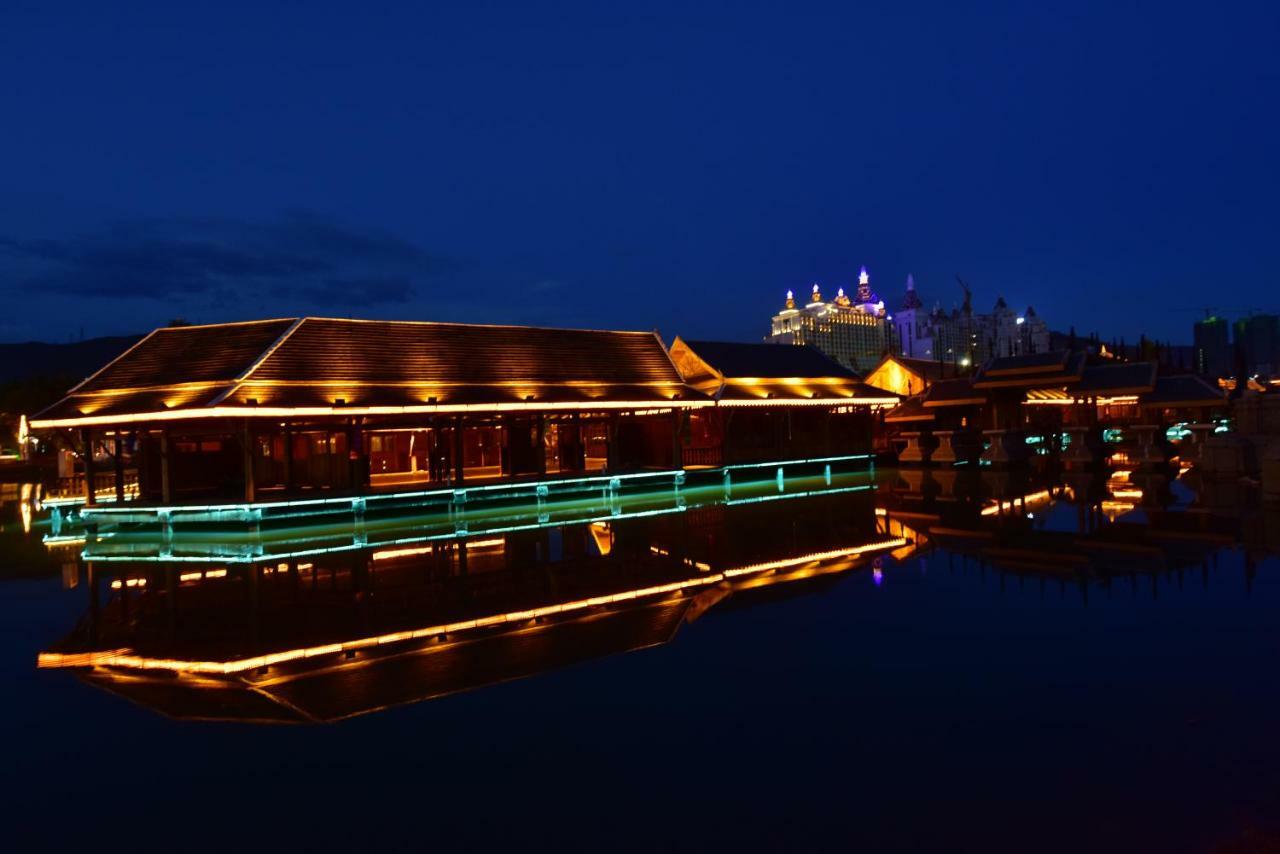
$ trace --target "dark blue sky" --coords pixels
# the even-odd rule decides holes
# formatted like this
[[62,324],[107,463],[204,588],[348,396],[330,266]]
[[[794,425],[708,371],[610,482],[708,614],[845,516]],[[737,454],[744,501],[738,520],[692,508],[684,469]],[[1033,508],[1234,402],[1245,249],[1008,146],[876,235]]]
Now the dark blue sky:
[[301,313],[659,329],[667,336],[758,338],[787,287],[848,285],[862,263],[892,308],[910,271],[927,303],[954,304],[960,272],[985,311],[1002,294],[1017,308],[1030,303],[1057,328],[1186,339],[1198,308],[1278,310],[1280,189],[1280,4],[1137,3],[859,4],[520,3],[344,4],[322,11],[299,4],[72,4],[6,2],[0,21],[0,285],[7,293],[0,340],[138,331],[179,316],[206,321]]

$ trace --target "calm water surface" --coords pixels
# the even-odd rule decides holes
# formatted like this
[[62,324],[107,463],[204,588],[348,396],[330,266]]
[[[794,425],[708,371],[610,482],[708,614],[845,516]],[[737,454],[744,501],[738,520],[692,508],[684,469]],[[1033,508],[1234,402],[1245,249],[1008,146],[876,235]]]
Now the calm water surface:
[[[26,536],[16,506],[7,506],[0,604],[7,749],[6,833],[20,850],[102,846],[137,850],[288,849],[851,850],[1147,851],[1266,850],[1280,839],[1280,561],[1280,514],[1261,509],[1246,490],[1138,475],[1038,482],[987,473],[947,477],[907,472],[882,476],[880,488],[731,506],[713,500],[673,512],[507,533],[470,548],[464,563],[451,543],[372,560],[374,548],[285,561],[287,571],[251,582],[233,566],[225,577],[182,582],[172,600],[163,595],[165,572],[203,572],[215,564],[144,567],[126,613],[109,582],[129,573],[97,569],[101,606],[90,620],[88,571],[74,549],[46,550],[41,518]],[[687,582],[682,592],[457,635],[199,680],[148,672],[36,669],[40,652],[69,654],[127,646],[145,656],[214,662]],[[318,722],[266,726],[246,718]]]

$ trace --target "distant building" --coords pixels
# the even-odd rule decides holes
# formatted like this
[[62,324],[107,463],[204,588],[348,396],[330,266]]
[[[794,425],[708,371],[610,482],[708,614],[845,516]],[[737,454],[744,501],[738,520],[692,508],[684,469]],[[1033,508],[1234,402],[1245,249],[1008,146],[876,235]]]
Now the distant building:
[[814,284],[807,303],[800,305],[792,291],[788,291],[784,308],[772,317],[771,332],[767,340],[773,343],[812,346],[845,367],[862,372],[870,371],[893,346],[893,328],[886,314],[884,302],[872,292],[867,271],[864,266],[860,272],[856,299],[850,298],[841,287],[833,301],[824,301],[819,286]]
[[970,293],[966,288],[963,306],[948,313],[937,307],[926,313],[912,277],[908,275],[902,308],[893,315],[894,336],[899,354],[907,358],[931,360],[964,366],[977,365],[991,358],[1043,353],[1050,351],[1050,333],[1047,325],[1030,306],[1021,315],[1010,308],[1002,296],[998,299],[991,314],[975,314],[972,310]]
[[1226,319],[1211,316],[1194,324],[1194,370],[1202,376],[1214,378],[1231,376],[1234,372],[1234,367],[1229,337],[1229,326]]
[[1234,325],[1235,345],[1240,354],[1248,375],[1261,375],[1269,377],[1280,373],[1280,316],[1272,314],[1256,314],[1236,321]]

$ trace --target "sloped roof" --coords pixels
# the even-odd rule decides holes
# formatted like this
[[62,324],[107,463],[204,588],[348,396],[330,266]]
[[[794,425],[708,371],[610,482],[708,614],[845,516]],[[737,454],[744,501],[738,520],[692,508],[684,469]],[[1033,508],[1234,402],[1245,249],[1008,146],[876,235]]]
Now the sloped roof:
[[961,406],[982,405],[987,402],[987,395],[976,387],[967,377],[936,382],[924,396],[924,407],[929,408],[935,408],[951,406]]
[[1157,407],[1210,406],[1226,404],[1226,399],[1222,391],[1199,376],[1190,375],[1158,377],[1152,390],[1139,396],[1139,402],[1142,407]]
[[993,359],[984,364],[975,376],[973,381],[975,388],[984,389],[1003,388],[1022,389],[1071,384],[1079,381],[1083,373],[1086,356],[1083,352],[1071,353],[1063,351],[1054,353],[1034,354]]
[[686,345],[724,376],[738,378],[841,377],[858,380],[860,376],[831,359],[815,348],[808,346],[760,343],[718,342],[699,340],[687,340]]
[[1152,362],[1132,362],[1089,365],[1084,368],[1080,380],[1069,388],[1073,394],[1138,394],[1152,390],[1155,386],[1157,365]]
[[221,414],[276,416],[297,409],[352,412],[473,408],[657,404],[704,399],[681,379],[656,333],[490,326],[447,323],[302,318],[158,329],[31,421],[34,428],[161,418],[166,420]]
[[866,401],[870,404],[886,404],[896,402],[899,396],[865,384],[855,374],[811,347],[776,344],[746,344],[731,342],[686,341],[678,337],[671,347],[671,356],[687,383],[725,403],[780,403]]

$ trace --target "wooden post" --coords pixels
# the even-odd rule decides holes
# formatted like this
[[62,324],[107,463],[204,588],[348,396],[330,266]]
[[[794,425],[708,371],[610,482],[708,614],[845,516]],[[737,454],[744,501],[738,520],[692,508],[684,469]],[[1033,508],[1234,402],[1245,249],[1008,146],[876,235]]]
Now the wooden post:
[[457,415],[454,419],[453,431],[454,473],[455,487],[462,487],[465,477],[464,452],[464,438],[463,415]]
[[284,472],[283,476],[284,484],[284,489],[287,495],[293,491],[293,458],[294,454],[293,445],[293,434],[291,422],[286,421],[284,425]]
[[546,451],[545,438],[546,430],[545,415],[539,412],[536,416],[536,434],[537,472],[540,477],[545,477],[547,472],[546,459]]
[[619,467],[619,457],[617,436],[620,416],[617,412],[610,412],[608,416],[606,438],[606,472],[615,473]]
[[117,430],[114,437],[113,450],[115,496],[117,504],[123,504],[125,497],[124,443],[123,438],[123,431]]
[[97,502],[95,489],[96,471],[93,452],[93,441],[92,430],[86,427],[81,429],[81,438],[83,449],[83,462],[85,481],[85,506],[95,506]]
[[682,427],[682,418],[685,412],[678,408],[674,408],[672,420],[672,469],[683,469],[683,451],[681,431]]
[[169,505],[172,499],[171,476],[171,447],[169,430],[165,428],[161,430],[160,441],[161,469],[161,500],[164,505]]
[[253,442],[254,438],[250,422],[248,418],[243,420],[242,438],[244,481],[244,502],[251,503],[255,501],[254,456]]

